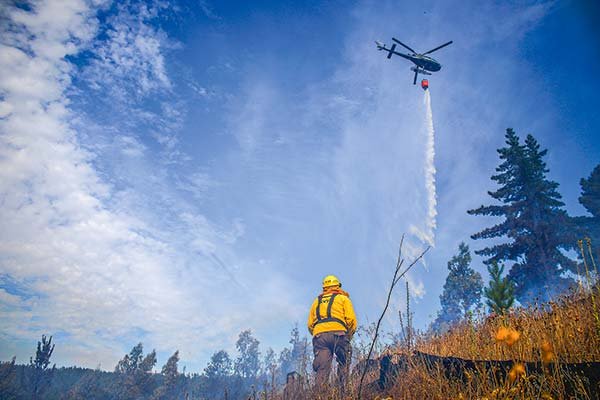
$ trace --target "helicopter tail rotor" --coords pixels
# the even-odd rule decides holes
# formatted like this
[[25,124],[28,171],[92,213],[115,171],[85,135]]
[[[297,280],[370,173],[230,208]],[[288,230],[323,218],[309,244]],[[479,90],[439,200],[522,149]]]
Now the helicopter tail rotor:
[[390,59],[394,53],[396,46],[396,44],[393,44],[389,50],[388,49],[388,53],[387,58]]

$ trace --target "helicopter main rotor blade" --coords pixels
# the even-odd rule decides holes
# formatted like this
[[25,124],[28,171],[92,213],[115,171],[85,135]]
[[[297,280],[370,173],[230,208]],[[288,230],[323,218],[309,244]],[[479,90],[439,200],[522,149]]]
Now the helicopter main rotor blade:
[[422,54],[422,55],[426,55],[438,50],[444,47],[453,43],[453,41],[450,41],[446,43],[433,49]]
[[404,47],[413,53],[416,54],[417,52],[413,50],[413,49],[406,45],[401,42],[395,38],[392,38],[392,40]]

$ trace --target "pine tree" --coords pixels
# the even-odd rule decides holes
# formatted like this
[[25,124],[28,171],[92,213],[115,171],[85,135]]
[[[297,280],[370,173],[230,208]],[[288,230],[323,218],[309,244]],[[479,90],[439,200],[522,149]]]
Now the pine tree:
[[594,168],[591,174],[587,179],[583,178],[580,180],[581,194],[578,200],[584,207],[588,211],[591,216],[574,217],[573,220],[579,239],[586,237],[590,238],[596,260],[600,255],[600,164]]
[[590,214],[596,218],[600,218],[600,163],[594,169],[588,179],[583,178],[579,181],[582,189],[582,193],[578,201],[583,205]]
[[496,168],[497,174],[490,178],[501,186],[498,190],[488,194],[495,200],[499,201],[501,205],[482,206],[468,211],[468,214],[504,217],[504,221],[473,235],[473,239],[508,238],[509,242],[501,243],[476,251],[476,254],[487,257],[485,264],[510,260],[515,262],[509,272],[509,279],[515,284],[515,296],[522,303],[528,303],[538,299],[545,301],[564,290],[572,284],[573,280],[562,276],[566,271],[576,272],[575,263],[561,252],[572,245],[572,239],[562,227],[569,226],[569,218],[563,208],[564,204],[557,190],[558,183],[548,180],[545,175],[549,172],[543,159],[548,150],[541,150],[534,136],[528,135],[523,145],[512,129],[507,129],[506,138],[507,147],[498,150],[502,163]]
[[483,286],[481,275],[470,267],[471,257],[468,245],[460,242],[458,254],[452,257],[448,264],[449,273],[446,279],[442,295],[440,296],[441,310],[433,324],[432,328],[436,331],[442,331],[447,329],[450,325],[463,319],[479,304]]
[[491,278],[488,287],[484,288],[484,295],[486,298],[486,303],[490,310],[497,314],[504,314],[513,304],[515,300],[514,295],[514,287],[512,282],[506,277],[502,277],[504,270],[504,266],[499,266],[497,262],[491,262],[487,268]]
[[52,342],[52,335],[49,339],[44,335],[42,335],[42,340],[38,341],[35,359],[30,356],[30,363],[28,371],[29,387],[31,391],[31,398],[35,400],[42,397],[44,393],[49,387],[56,369],[56,365],[55,364],[51,370],[49,367],[50,363],[50,359],[54,350],[55,346]]

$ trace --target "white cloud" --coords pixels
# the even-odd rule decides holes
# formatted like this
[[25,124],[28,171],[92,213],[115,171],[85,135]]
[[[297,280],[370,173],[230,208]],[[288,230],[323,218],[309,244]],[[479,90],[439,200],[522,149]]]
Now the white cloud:
[[143,155],[146,148],[138,139],[132,136],[121,136],[117,138],[119,148],[121,152],[125,155],[134,157],[138,157]]
[[4,305],[8,306],[11,308],[16,307],[14,308],[19,308],[23,307],[24,303],[22,298],[19,296],[14,295],[9,293],[4,289],[0,288],[0,302]]
[[187,84],[192,90],[195,93],[199,96],[203,98],[208,98],[215,94],[205,87],[202,86],[194,82],[191,82]]
[[95,57],[90,66],[85,68],[85,76],[92,87],[106,91],[117,100],[127,104],[135,103],[141,97],[151,92],[171,89],[171,82],[167,74],[163,50],[174,45],[169,43],[165,34],[158,28],[153,27],[149,22],[156,18],[162,7],[149,4],[134,2],[126,2],[117,4],[118,11],[115,15],[111,16],[102,28],[106,38],[95,42],[93,49]]
[[201,200],[208,196],[211,189],[212,189],[219,184],[206,172],[196,171],[180,177],[174,182],[175,186],[179,189],[191,193],[196,200]]
[[[169,76],[167,61],[170,52],[180,45],[169,38],[161,27],[161,19],[170,11],[170,5],[160,1],[145,2],[127,1],[116,3],[98,29],[95,39],[87,49],[91,55],[78,68],[78,82],[83,82],[82,87],[69,89],[81,104],[90,104],[82,107],[87,114],[77,127],[89,132],[97,126],[96,133],[104,136],[104,140],[114,146],[121,146],[123,140],[135,140],[141,145],[147,135],[155,138],[163,146],[162,163],[173,164],[189,161],[190,157],[177,146],[178,141],[177,134],[187,111],[186,104],[180,97]],[[138,156],[144,151],[140,145],[122,149],[121,153]],[[97,137],[91,137],[91,143],[98,141]],[[89,99],[90,91],[85,89],[91,89],[93,100]],[[108,135],[102,130],[109,130]],[[90,145],[88,140],[84,145]]]
[[[189,357],[206,357],[198,340],[224,347],[223,331],[236,332],[258,321],[253,313],[235,313],[230,307],[238,307],[252,297],[252,307],[267,311],[266,298],[237,292],[239,288],[226,284],[234,272],[258,287],[266,284],[245,271],[252,266],[241,262],[231,249],[244,234],[244,222],[235,218],[228,229],[220,228],[175,195],[163,170],[150,167],[153,161],[146,157],[147,147],[133,134],[116,130],[115,147],[129,159],[127,166],[143,165],[146,175],[139,185],[119,190],[105,182],[94,166],[100,155],[91,152],[114,147],[81,148],[79,137],[94,130],[77,132],[74,128],[82,129],[81,118],[75,118],[64,93],[70,87],[72,67],[64,58],[90,46],[97,26],[95,11],[81,1],[38,2],[30,12],[14,8],[7,11],[12,28],[1,33],[9,44],[0,46],[0,90],[3,95],[2,108],[4,117],[0,121],[0,188],[2,229],[0,233],[0,270],[35,295],[27,303],[28,311],[18,310],[19,296],[0,291],[1,323],[5,336],[36,341],[41,333],[65,332],[68,350],[56,353],[60,360],[96,367],[91,351],[99,353],[104,367],[110,368],[122,351],[140,340],[171,350],[179,347]],[[91,47],[100,57],[88,76],[99,84],[119,86],[125,99],[129,93],[139,94],[170,87],[161,50],[160,33],[142,22],[153,15],[142,5],[139,17],[120,15],[111,20],[110,40]],[[234,304],[215,309],[213,293],[238,299]],[[164,104],[162,110],[167,122],[181,119],[180,110]],[[165,136],[159,129],[155,135],[175,152],[178,139]],[[200,191],[209,178],[196,174],[191,183]],[[153,212],[145,204],[160,205]],[[289,299],[280,296],[282,308]],[[273,273],[275,283],[279,274]]]

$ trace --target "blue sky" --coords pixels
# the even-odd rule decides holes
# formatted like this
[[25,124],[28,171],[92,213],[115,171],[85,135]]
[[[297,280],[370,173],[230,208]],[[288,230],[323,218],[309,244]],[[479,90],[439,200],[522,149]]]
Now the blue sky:
[[[57,363],[112,369],[120,357],[139,341],[159,351],[159,365],[178,348],[187,371],[201,371],[212,352],[224,348],[232,352],[239,331],[251,328],[263,347],[283,348],[296,321],[303,331],[307,310],[325,274],[337,274],[351,294],[361,325],[375,321],[382,308],[402,233],[407,233],[405,255],[412,258],[428,244],[421,234],[435,221],[434,247],[410,275],[416,326],[425,329],[437,311],[448,260],[463,240],[475,249],[482,247],[468,236],[494,221],[466,215],[466,210],[488,202],[486,191],[495,188],[490,180],[506,127],[534,135],[549,151],[547,159],[551,178],[558,181],[570,214],[581,215],[578,181],[598,164],[600,151],[598,104],[600,53],[596,8],[573,2],[321,2],[122,2],[69,0],[61,3],[40,0],[30,7],[2,9],[0,60],[0,220],[0,358],[27,360],[41,334],[55,334]],[[426,123],[422,89],[413,85],[409,63],[401,59],[387,60],[372,43],[377,39],[388,42],[394,35],[421,52],[453,39],[454,44],[434,54],[444,68],[429,79],[435,137],[437,217],[431,220],[426,183]],[[397,311],[404,306],[404,293],[397,292],[386,329],[398,329]],[[473,267],[486,275],[480,259],[474,256]]]

